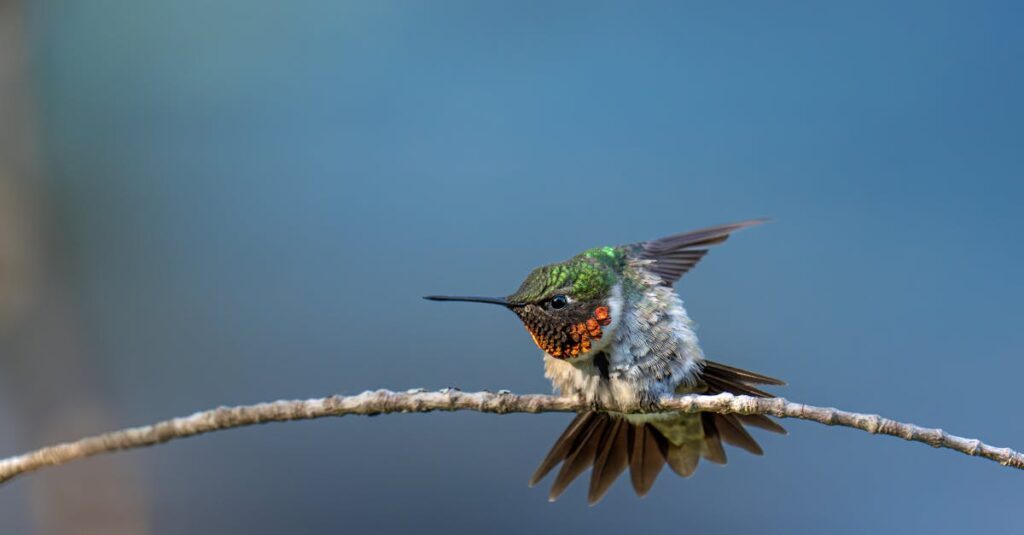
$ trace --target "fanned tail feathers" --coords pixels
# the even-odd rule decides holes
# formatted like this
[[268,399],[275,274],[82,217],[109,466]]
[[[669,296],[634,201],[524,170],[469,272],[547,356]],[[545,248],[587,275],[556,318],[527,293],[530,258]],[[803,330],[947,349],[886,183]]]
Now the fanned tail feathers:
[[[725,464],[727,460],[722,442],[758,455],[764,452],[747,430],[745,424],[785,435],[785,430],[768,416],[706,413],[680,415],[678,419],[638,423],[627,421],[624,417],[600,412],[588,412],[577,415],[559,438],[531,478],[530,485],[535,485],[557,466],[562,465],[550,490],[549,499],[556,500],[575,479],[588,469],[592,468],[588,497],[589,504],[595,504],[603,497],[617,478],[628,468],[633,489],[640,496],[647,495],[665,464],[680,477],[688,477],[694,473],[701,457],[716,464]],[[781,385],[785,383],[773,378],[707,361],[701,375],[709,394],[725,392],[763,397],[772,396],[752,385],[757,384]]]

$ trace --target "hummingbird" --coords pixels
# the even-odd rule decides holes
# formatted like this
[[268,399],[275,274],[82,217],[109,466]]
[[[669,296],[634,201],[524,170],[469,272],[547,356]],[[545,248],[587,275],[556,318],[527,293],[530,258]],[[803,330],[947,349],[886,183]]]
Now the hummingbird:
[[[506,307],[518,316],[536,345],[543,351],[545,375],[559,394],[576,397],[595,407],[628,404],[655,410],[659,397],[671,394],[715,394],[724,392],[761,397],[774,397],[756,385],[785,385],[779,379],[708,360],[700,348],[694,325],[673,285],[708,253],[709,248],[727,240],[733,232],[768,221],[757,219],[701,229],[644,242],[591,248],[567,260],[533,269],[514,294],[502,297],[426,296],[428,300],[486,303]],[[680,477],[691,477],[701,458],[716,464],[726,464],[723,442],[760,456],[764,452],[744,426],[785,434],[785,430],[771,418],[761,415],[654,412],[631,414],[589,410],[579,413],[554,444],[529,481],[532,487],[561,463],[549,493],[549,500],[555,501],[580,474],[591,468],[588,502],[595,505],[628,467],[633,490],[641,497],[648,493],[665,464]]]

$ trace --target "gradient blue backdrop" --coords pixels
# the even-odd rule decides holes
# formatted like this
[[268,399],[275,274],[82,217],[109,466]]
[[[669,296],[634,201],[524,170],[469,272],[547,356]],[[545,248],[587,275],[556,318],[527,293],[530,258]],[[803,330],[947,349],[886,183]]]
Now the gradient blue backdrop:
[[[83,311],[97,371],[127,426],[212,406],[379,388],[441,387],[546,392],[540,355],[514,317],[501,309],[425,302],[428,293],[508,294],[531,268],[597,245],[630,242],[743,218],[771,216],[776,223],[743,233],[713,253],[679,285],[709,357],[786,378],[789,399],[884,414],[1004,445],[1024,446],[1021,412],[1022,195],[1024,95],[1022,9],[1015,2],[689,3],[517,2],[445,2],[60,2],[34,5],[29,23],[50,191],[62,209],[63,262]],[[588,508],[579,484],[553,505],[525,480],[570,417],[563,415],[488,416],[463,413],[330,420],[243,429],[120,455],[144,468],[151,490],[155,533],[490,532],[884,533],[1020,532],[1021,473],[952,452],[805,422],[787,422],[790,436],[758,435],[768,454],[760,459],[732,449],[728,467],[704,466],[688,481],[664,475],[642,501],[621,480],[598,507]],[[0,492],[12,523],[24,479]]]

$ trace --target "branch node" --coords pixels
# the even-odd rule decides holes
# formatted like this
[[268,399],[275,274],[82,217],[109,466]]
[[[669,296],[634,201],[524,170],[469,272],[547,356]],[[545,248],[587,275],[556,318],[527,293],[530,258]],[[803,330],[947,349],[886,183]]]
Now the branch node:
[[883,422],[883,418],[879,415],[876,414],[867,416],[866,431],[871,434],[877,434],[881,429]]

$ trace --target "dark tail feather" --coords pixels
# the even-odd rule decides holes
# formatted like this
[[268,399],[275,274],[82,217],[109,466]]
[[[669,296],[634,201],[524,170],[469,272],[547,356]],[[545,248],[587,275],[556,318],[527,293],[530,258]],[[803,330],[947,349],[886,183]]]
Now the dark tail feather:
[[[589,468],[593,467],[588,494],[589,504],[595,504],[604,496],[618,477],[629,467],[632,486],[638,495],[643,496],[649,492],[662,468],[667,464],[679,476],[688,477],[694,473],[701,457],[718,464],[725,464],[727,460],[723,442],[759,455],[764,454],[762,449],[743,426],[748,425],[783,434],[785,430],[768,416],[706,413],[679,415],[679,418],[661,419],[646,423],[631,423],[622,417],[600,412],[586,412],[578,415],[559,438],[531,478],[530,485],[535,485],[557,466],[562,464],[550,491],[549,500],[557,499],[573,481]],[[701,373],[709,394],[724,392],[765,397],[771,395],[751,385],[756,384],[783,384],[777,379],[707,361]]]
[[788,434],[785,428],[768,417],[763,415],[755,414],[746,415],[736,414],[735,416],[742,422],[747,425],[760,428],[768,431],[784,435]]
[[[689,477],[696,470],[701,456],[714,463],[726,464],[726,456],[722,441],[760,455],[761,449],[735,416],[704,413],[697,415],[683,415],[679,422],[670,421],[634,424],[621,417],[599,412],[589,412],[578,415],[555,444],[530,481],[533,486],[555,467],[561,464],[549,494],[549,500],[556,500],[573,481],[589,468],[593,467],[587,501],[592,505],[600,501],[617,478],[628,468],[633,489],[640,496],[647,495],[663,467],[667,464],[678,476]],[[696,434],[682,435],[673,431],[673,427],[686,427],[684,419],[690,419],[697,428]],[[668,437],[679,441],[674,444]]]
[[546,457],[530,479],[529,486],[534,486],[548,474],[551,470],[565,459],[575,447],[582,433],[589,429],[590,424],[597,414],[593,412],[578,414],[572,422],[558,439]]
[[672,445],[669,449],[666,459],[671,469],[678,475],[684,478],[690,477],[695,471],[699,463],[700,455],[700,447],[688,447],[684,445],[678,446]]
[[593,468],[588,495],[588,502],[592,505],[598,502],[604,495],[613,483],[626,468],[629,463],[628,437],[630,424],[621,418],[611,418],[612,422],[610,425],[608,434],[599,448],[599,452]]
[[604,439],[611,420],[605,415],[597,415],[592,419],[592,423],[586,431],[582,433],[577,445],[565,458],[561,469],[556,477],[549,494],[549,500],[554,501],[562,494],[569,484],[588,468],[594,464],[599,446]]
[[664,436],[648,423],[632,425],[632,442],[630,446],[630,472],[632,485],[638,496],[645,496],[653,485],[657,476],[666,462],[668,443]]
[[621,417],[605,413],[589,412],[578,415],[554,445],[531,479],[531,485],[535,484],[561,462],[562,466],[556,476],[549,495],[550,500],[556,500],[577,477],[588,468],[593,467],[587,501],[593,505],[602,498],[614,482],[629,467],[632,485],[637,494],[642,496],[648,493],[666,462],[680,475],[689,476],[695,468],[700,448],[692,445],[675,446],[652,423],[633,424]]
[[750,434],[745,430],[743,426],[733,414],[716,414],[714,420],[723,441],[729,444],[743,449],[755,455],[763,455],[763,450]]
[[722,443],[721,437],[714,421],[714,414],[710,413],[700,413],[704,434],[704,449],[702,452],[702,456],[711,462],[723,465],[727,463],[727,458]]

